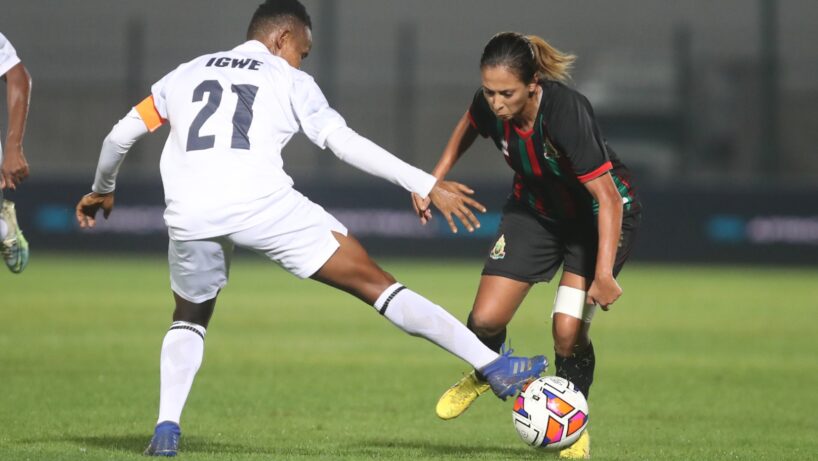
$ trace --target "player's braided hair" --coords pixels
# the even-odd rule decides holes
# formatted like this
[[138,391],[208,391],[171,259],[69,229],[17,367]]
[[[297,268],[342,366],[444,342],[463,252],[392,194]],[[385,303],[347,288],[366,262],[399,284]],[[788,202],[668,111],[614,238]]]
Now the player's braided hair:
[[574,55],[563,53],[553,47],[540,37],[533,35],[526,36],[515,32],[503,32],[495,35],[485,46],[480,63],[481,68],[502,66],[506,67],[525,83],[538,79],[545,79],[563,81],[570,78],[570,69],[576,58]]
[[296,20],[311,29],[312,27],[311,19],[304,6],[297,0],[266,0],[264,3],[260,4],[253,15],[248,28],[247,35],[248,39],[254,38],[265,29],[270,27],[279,25],[281,21]]

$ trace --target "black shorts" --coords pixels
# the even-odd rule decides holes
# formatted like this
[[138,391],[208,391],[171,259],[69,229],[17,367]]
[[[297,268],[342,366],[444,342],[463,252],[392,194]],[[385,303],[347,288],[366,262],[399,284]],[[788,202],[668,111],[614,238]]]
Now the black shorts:
[[[496,238],[487,258],[482,274],[501,276],[515,280],[533,283],[551,280],[558,271],[560,264],[564,263],[564,271],[583,276],[589,281],[594,278],[598,245],[598,229],[595,219],[583,222],[557,223],[543,219],[522,205],[509,201],[503,209],[503,215]],[[639,213],[623,217],[622,230],[613,270],[614,277],[620,272],[630,254],[641,218]]]

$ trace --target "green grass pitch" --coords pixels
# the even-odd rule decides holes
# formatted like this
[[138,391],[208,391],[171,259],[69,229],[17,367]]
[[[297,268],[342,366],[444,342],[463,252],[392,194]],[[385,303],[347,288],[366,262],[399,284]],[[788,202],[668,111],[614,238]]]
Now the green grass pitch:
[[[553,458],[523,445],[511,425],[511,404],[486,395],[460,418],[444,423],[433,414],[437,398],[468,366],[425,341],[405,335],[355,298],[310,281],[301,281],[255,256],[239,255],[234,264],[229,287],[223,292],[208,332],[204,362],[183,415],[180,458],[192,460],[431,459],[534,460]],[[818,458],[818,328],[818,269],[797,269],[632,265],[619,278],[626,293],[610,313],[598,313],[592,332],[599,362],[590,402],[593,457],[598,460],[788,460]],[[149,440],[158,404],[158,355],[172,312],[166,264],[162,255],[140,257],[53,255],[35,254],[23,276],[0,272],[0,460],[137,460]],[[400,280],[465,319],[475,292],[481,266],[480,261],[426,261],[387,261],[382,265]],[[553,359],[549,317],[554,285],[537,285],[510,326],[511,343],[520,354],[544,352]]]

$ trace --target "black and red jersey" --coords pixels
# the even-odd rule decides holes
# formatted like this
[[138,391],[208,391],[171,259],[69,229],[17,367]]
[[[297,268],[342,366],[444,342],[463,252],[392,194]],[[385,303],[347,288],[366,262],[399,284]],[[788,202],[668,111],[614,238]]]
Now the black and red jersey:
[[559,82],[545,80],[540,82],[543,91],[540,105],[533,128],[525,133],[508,120],[498,119],[492,111],[480,88],[475,95],[468,114],[471,125],[484,137],[491,137],[509,165],[515,171],[512,196],[514,200],[525,205],[544,218],[557,221],[589,218],[598,212],[598,204],[582,184],[609,172],[622,197],[624,214],[636,213],[641,206],[632,186],[629,171],[605,141],[595,120],[592,107],[583,95]]

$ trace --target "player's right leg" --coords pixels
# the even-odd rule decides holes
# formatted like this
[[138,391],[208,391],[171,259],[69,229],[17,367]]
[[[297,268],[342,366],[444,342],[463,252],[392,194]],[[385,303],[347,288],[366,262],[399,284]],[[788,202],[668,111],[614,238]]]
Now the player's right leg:
[[154,434],[144,454],[154,456],[176,456],[181,430],[179,425],[181,414],[195,377],[202,362],[206,330],[215,307],[218,292],[226,285],[233,245],[223,239],[193,241],[169,241],[169,262],[172,286],[176,305],[172,319],[172,323],[163,340],[160,356],[160,407]]
[[444,309],[395,281],[393,277],[378,267],[354,238],[336,233],[335,237],[340,247],[311,278],[348,292],[374,306],[379,313],[408,334],[423,337],[467,362],[484,374],[493,392],[503,400],[515,393],[529,380],[540,375],[548,364],[544,356],[526,357],[512,357],[509,353],[499,354],[485,346],[471,331]]
[[[484,275],[481,279],[474,305],[467,322],[467,327],[476,334],[480,341],[495,352],[499,352],[506,339],[506,326],[529,291],[532,284],[498,276]],[[446,391],[440,398],[436,406],[436,414],[443,420],[452,419],[465,412],[478,397],[489,390],[489,383],[483,375],[475,370],[472,370]]]
[[21,273],[28,264],[29,256],[29,245],[22,232],[17,222],[15,206],[13,202],[6,200],[2,198],[2,191],[0,191],[0,250],[6,265],[12,273]]

